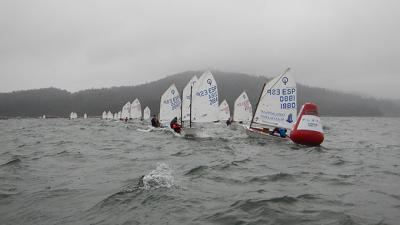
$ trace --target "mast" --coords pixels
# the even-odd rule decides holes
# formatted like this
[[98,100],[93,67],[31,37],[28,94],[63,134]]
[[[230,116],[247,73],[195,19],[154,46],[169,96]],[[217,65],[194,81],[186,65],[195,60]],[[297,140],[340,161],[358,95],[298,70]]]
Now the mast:
[[192,92],[193,86],[191,86],[190,99],[190,115],[189,126],[191,129],[192,119]]
[[263,86],[262,90],[258,99],[255,110],[253,114],[251,122],[249,128],[251,128],[254,121],[254,118],[258,108],[259,103],[261,99],[262,95],[264,91],[265,85],[266,87],[267,82],[265,82]]
[[183,127],[183,102],[184,98],[183,93],[183,88],[182,90],[182,95],[181,93],[182,98],[181,103],[181,120],[180,118],[181,122],[181,126]]

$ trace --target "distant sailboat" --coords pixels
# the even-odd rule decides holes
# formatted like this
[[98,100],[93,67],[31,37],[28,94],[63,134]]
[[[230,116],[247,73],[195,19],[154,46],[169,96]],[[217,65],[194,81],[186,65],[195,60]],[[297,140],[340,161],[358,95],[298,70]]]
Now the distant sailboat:
[[112,115],[111,111],[108,111],[107,115],[107,119],[110,120],[114,119],[113,118],[113,113]]
[[71,112],[70,115],[70,119],[77,119],[78,117],[76,113],[75,112]]
[[46,119],[46,115],[44,115],[43,114],[42,119]]
[[219,107],[219,120],[224,122],[230,118],[230,111],[229,106],[226,100],[222,101],[222,102]]
[[143,120],[147,120],[146,121],[150,119],[151,115],[151,113],[150,108],[146,106],[146,107],[143,112]]
[[86,119],[87,119],[87,114],[85,112],[83,118]]
[[137,98],[131,103],[130,110],[130,117],[128,118],[133,119],[142,119],[142,111],[140,102]]
[[107,119],[107,112],[105,110],[102,114],[102,119]]
[[132,103],[128,102],[123,106],[121,113],[121,118],[125,120],[126,118],[129,119],[130,117],[131,104]]
[[172,84],[163,94],[161,97],[160,106],[160,113],[159,118],[160,122],[163,127],[169,127],[170,122],[176,117],[179,118],[181,115],[181,101],[179,93],[175,85],[176,84]]
[[235,101],[234,106],[233,121],[235,122],[244,123],[248,123],[251,121],[252,117],[252,107],[246,92],[244,90],[240,95]]

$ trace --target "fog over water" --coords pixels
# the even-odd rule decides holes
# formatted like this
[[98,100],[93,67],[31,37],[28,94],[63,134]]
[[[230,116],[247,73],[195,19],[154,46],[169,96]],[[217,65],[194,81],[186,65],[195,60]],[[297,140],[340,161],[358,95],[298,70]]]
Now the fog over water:
[[184,71],[212,69],[246,73],[271,77],[277,75],[287,67],[292,67],[295,77],[299,83],[379,97],[398,98],[399,94],[400,48],[400,16],[398,12],[400,2],[395,0],[371,1],[358,0],[348,1],[343,0],[269,1],[260,0],[252,1],[201,1],[183,0],[161,1],[148,0],[138,1],[108,1],[104,0],[88,1],[59,1],[1,0],[0,8],[0,92],[53,86],[73,91],[95,87],[104,87],[139,84]]

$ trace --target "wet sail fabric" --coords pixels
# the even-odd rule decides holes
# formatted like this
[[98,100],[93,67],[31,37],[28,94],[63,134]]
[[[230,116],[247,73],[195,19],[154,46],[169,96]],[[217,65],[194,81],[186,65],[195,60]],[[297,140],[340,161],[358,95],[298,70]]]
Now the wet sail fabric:
[[150,108],[146,106],[146,107],[143,112],[143,119],[145,120],[149,120],[150,118],[151,113]]
[[233,120],[239,122],[247,122],[251,121],[252,117],[252,108],[251,103],[246,92],[245,91],[240,94],[240,96],[235,100],[234,107]]
[[219,109],[218,93],[218,89],[217,84],[211,72],[207,70],[199,79],[199,80],[195,86],[195,91],[192,95],[192,122],[209,122],[218,121]]
[[219,109],[219,120],[221,121],[225,121],[229,119],[230,117],[230,111],[229,106],[226,100],[225,100],[220,104]]
[[160,122],[164,125],[169,125],[170,121],[175,117],[180,118],[181,110],[181,101],[179,93],[175,85],[176,84],[173,84],[165,91],[161,97],[160,108],[160,119],[159,117]]
[[107,117],[107,112],[105,111],[103,111],[102,115],[102,119],[106,119]]
[[128,118],[133,119],[141,119],[142,117],[142,111],[140,102],[137,98],[131,103],[130,112],[130,117]]
[[131,104],[132,103],[128,102],[123,106],[121,113],[121,115],[122,119],[129,118],[130,118],[130,114]]
[[191,87],[193,87],[193,96],[195,92],[195,85],[197,84],[198,80],[197,76],[195,76],[191,78],[191,79],[187,84],[183,90],[182,95],[182,115],[183,121],[189,121],[190,119],[190,103]]
[[297,114],[297,94],[296,83],[288,68],[282,75],[276,77],[267,83],[264,88],[254,117],[254,123],[257,124],[275,127],[280,127],[290,129],[292,129],[293,124],[296,122]]

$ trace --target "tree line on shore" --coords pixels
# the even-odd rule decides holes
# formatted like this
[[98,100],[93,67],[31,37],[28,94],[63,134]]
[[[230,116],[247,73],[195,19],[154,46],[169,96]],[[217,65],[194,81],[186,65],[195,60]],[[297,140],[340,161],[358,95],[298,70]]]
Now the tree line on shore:
[[[188,71],[182,73],[171,75],[157,81],[135,86],[126,86],[84,90],[72,93],[65,90],[54,88],[49,88],[20,91],[16,91],[8,93],[0,93],[0,118],[19,117],[38,117],[45,114],[48,117],[69,117],[69,113],[73,111],[78,113],[81,117],[86,112],[90,117],[97,116],[101,116],[102,112],[106,110],[113,112],[119,111],[126,102],[132,101],[137,97],[141,102],[142,110],[148,105],[153,115],[159,112],[160,98],[163,92],[174,82],[180,92],[193,75],[201,75],[202,71]],[[400,116],[400,101],[380,99],[335,91],[322,88],[310,87],[302,84],[298,84],[298,106],[300,106],[305,102],[313,102],[318,104],[321,116]],[[220,102],[226,99],[231,109],[235,100],[242,91],[245,89],[254,108],[260,93],[262,86],[267,78],[259,76],[255,76],[239,73],[233,73],[217,71],[212,71],[218,85]]]

